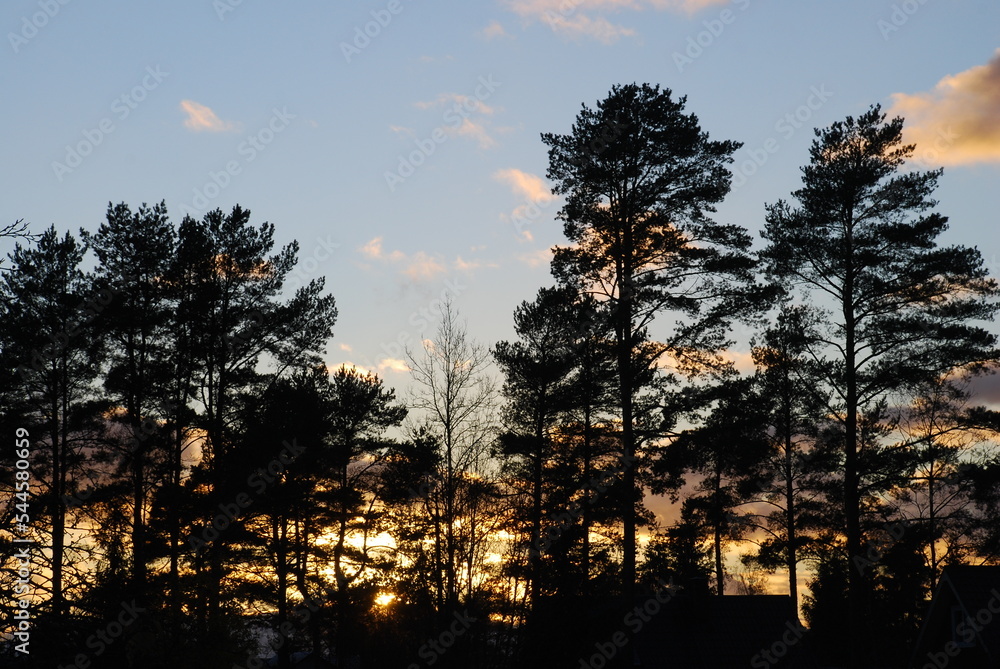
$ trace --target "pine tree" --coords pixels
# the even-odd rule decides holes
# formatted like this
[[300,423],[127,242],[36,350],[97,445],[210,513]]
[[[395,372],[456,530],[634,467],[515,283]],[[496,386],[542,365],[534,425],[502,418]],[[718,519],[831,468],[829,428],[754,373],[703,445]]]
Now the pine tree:
[[[736,285],[750,282],[754,261],[746,254],[751,238],[741,227],[717,224],[709,216],[730,189],[731,175],[726,167],[739,144],[731,141],[710,141],[693,114],[684,114],[686,98],[672,99],[670,90],[656,86],[631,84],[616,87],[593,109],[583,106],[569,135],[543,134],[542,141],[549,146],[548,177],[556,183],[552,191],[567,198],[559,216],[572,246],[556,248],[552,268],[557,280],[608,302],[614,339],[618,382],[617,400],[622,419],[622,459],[626,463],[623,500],[623,593],[631,594],[635,582],[636,530],[641,498],[636,482],[635,400],[641,389],[637,382],[661,354],[671,355],[680,367],[691,372],[718,361],[714,354],[725,344],[728,319],[747,308],[746,295]],[[637,354],[647,327],[658,313],[673,312],[684,320],[648,357]]]
[[[999,358],[995,336],[976,323],[994,318],[998,285],[988,277],[980,253],[974,248],[938,245],[938,238],[947,228],[947,218],[932,210],[937,203],[931,198],[942,171],[906,171],[905,164],[915,148],[902,142],[903,119],[888,120],[876,105],[858,118],[850,117],[818,131],[810,149],[810,163],[803,168],[802,187],[793,194],[797,207],[784,201],[768,206],[764,236],[770,244],[762,255],[773,276],[814,296],[820,330],[809,346],[811,356],[828,362],[825,382],[835,398],[829,411],[838,417],[842,430],[843,475],[842,500],[847,554],[862,555],[865,498],[874,493],[865,464],[879,461],[878,423],[885,416],[889,394],[911,391],[929,380],[960,371],[977,374]],[[857,666],[864,650],[866,592],[871,589],[857,569],[847,571],[853,666]]]

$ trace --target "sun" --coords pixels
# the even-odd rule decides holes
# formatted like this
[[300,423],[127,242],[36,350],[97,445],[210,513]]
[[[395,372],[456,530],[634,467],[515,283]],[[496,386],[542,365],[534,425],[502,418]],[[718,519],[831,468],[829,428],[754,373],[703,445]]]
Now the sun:
[[379,606],[387,606],[396,599],[396,595],[392,593],[384,592],[378,595],[375,599],[375,603]]

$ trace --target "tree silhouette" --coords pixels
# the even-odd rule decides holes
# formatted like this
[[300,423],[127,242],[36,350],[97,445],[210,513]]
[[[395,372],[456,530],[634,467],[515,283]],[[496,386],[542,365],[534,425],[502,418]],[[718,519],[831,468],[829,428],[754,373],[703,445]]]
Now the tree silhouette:
[[[631,84],[616,87],[593,109],[583,106],[569,135],[543,134],[541,139],[549,148],[548,177],[556,183],[552,191],[567,198],[558,215],[573,246],[556,248],[551,270],[559,281],[608,302],[615,342],[619,405],[622,423],[622,456],[626,464],[623,502],[623,591],[631,594],[635,580],[637,508],[641,497],[636,485],[635,399],[640,390],[636,382],[662,353],[673,357],[682,369],[693,372],[718,361],[713,355],[726,343],[725,329],[730,317],[747,308],[746,296],[735,285],[752,281],[753,260],[745,254],[751,239],[743,228],[717,224],[708,216],[729,191],[731,176],[726,166],[740,143],[709,140],[693,114],[684,114],[686,98],[672,99],[670,90],[656,86]],[[685,320],[650,356],[638,355],[643,333],[654,317],[665,310],[677,313]]]
[[[850,556],[862,555],[864,497],[876,492],[869,484],[865,463],[877,460],[877,441],[865,441],[866,424],[874,435],[890,393],[909,391],[930,380],[960,370],[976,374],[998,359],[996,337],[975,322],[991,320],[996,310],[997,283],[988,277],[978,250],[960,246],[938,247],[937,239],[947,228],[947,218],[930,210],[937,204],[931,197],[942,171],[903,171],[915,147],[902,144],[902,118],[888,120],[876,105],[859,118],[850,117],[818,131],[810,149],[810,163],[803,168],[803,186],[793,194],[797,208],[784,201],[768,206],[764,236],[770,244],[762,254],[772,275],[830,303],[830,312],[816,310],[821,329],[810,345],[810,355],[828,362],[825,381],[835,396],[830,411],[839,418],[843,433],[843,510],[846,527],[846,550]],[[847,570],[853,666],[858,666],[865,644],[865,579],[856,569]]]

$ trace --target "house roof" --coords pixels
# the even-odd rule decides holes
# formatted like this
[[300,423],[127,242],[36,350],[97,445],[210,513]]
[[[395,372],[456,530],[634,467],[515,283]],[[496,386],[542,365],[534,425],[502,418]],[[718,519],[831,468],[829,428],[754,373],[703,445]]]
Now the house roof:
[[[802,643],[803,629],[789,597],[773,595],[737,596],[694,596],[678,594],[635,635],[635,651],[643,669],[690,668],[724,669],[750,666],[805,667],[806,644]],[[775,650],[782,661],[776,665],[764,660],[762,653]],[[755,658],[761,658],[758,665],[752,664]]]
[[952,607],[960,606],[962,620],[979,622],[962,628],[975,630],[975,643],[993,663],[1000,662],[1000,566],[951,565],[944,568],[932,598],[916,645],[912,662],[919,663],[927,652],[939,650],[939,646],[952,639]]

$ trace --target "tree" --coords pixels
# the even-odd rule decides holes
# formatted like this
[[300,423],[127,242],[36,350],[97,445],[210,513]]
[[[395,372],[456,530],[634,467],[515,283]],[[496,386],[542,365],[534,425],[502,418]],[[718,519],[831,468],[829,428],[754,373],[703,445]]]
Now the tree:
[[765,413],[762,419],[770,446],[769,475],[759,498],[775,509],[764,516],[762,525],[768,533],[755,557],[762,565],[773,568],[782,563],[788,574],[789,596],[799,606],[797,568],[803,556],[802,549],[809,544],[810,538],[806,533],[815,523],[816,511],[822,500],[813,480],[833,467],[815,446],[826,419],[824,411],[828,403],[815,373],[815,367],[806,356],[805,344],[812,327],[809,310],[783,302],[773,326],[763,333],[751,352],[757,368],[756,382]]
[[[763,483],[770,444],[766,438],[763,405],[751,377],[723,379],[718,385],[706,391],[706,399],[713,406],[697,427],[685,430],[675,437],[666,449],[667,453],[653,465],[665,476],[653,484],[655,491],[664,491],[663,479],[680,482],[671,469],[679,468],[697,475],[696,492],[689,495],[684,502],[685,511],[700,520],[700,525],[709,533],[713,554],[716,595],[725,594],[724,548],[731,542],[742,538],[751,530],[751,514],[744,506],[756,500]],[[676,486],[670,491],[676,495]]]
[[[824,382],[834,394],[830,409],[842,425],[843,491],[846,549],[849,557],[862,554],[864,498],[876,492],[866,479],[865,463],[877,461],[878,441],[865,441],[865,425],[874,426],[884,414],[890,394],[910,391],[929,380],[960,371],[976,374],[998,359],[995,336],[975,323],[992,319],[996,311],[997,283],[988,277],[978,250],[961,246],[938,247],[937,239],[947,228],[947,218],[930,210],[937,204],[931,197],[942,171],[903,171],[915,147],[902,144],[903,119],[888,120],[877,105],[863,115],[819,129],[810,149],[810,163],[803,168],[802,187],[792,194],[799,204],[795,208],[783,200],[767,207],[764,236],[770,244],[762,254],[771,275],[825,300],[832,311],[822,311],[817,303],[818,332],[809,344],[809,356],[825,362]],[[857,569],[847,571],[853,665],[857,667],[864,649],[866,582]]]
[[476,555],[476,543],[486,535],[472,520],[475,504],[481,500],[468,494],[473,491],[472,477],[486,477],[490,474],[487,459],[492,431],[495,390],[493,380],[484,374],[490,352],[469,339],[452,303],[446,300],[434,340],[424,340],[421,356],[408,350],[409,365],[417,389],[410,403],[411,408],[422,414],[427,428],[442,450],[440,464],[440,509],[434,509],[436,564],[444,576],[438,603],[439,612],[450,614],[457,605],[462,589],[460,581],[463,555],[468,569],[466,587],[471,590],[472,563]]
[[534,303],[523,302],[514,312],[514,326],[520,340],[512,343],[501,340],[494,348],[493,356],[505,377],[503,392],[508,401],[504,416],[507,430],[502,438],[505,454],[523,462],[522,478],[528,485],[527,495],[531,506],[527,523],[530,528],[528,553],[532,603],[537,604],[541,590],[542,570],[542,522],[547,490],[546,471],[553,457],[551,438],[559,417],[567,407],[571,390],[567,384],[574,365],[573,332],[577,314],[573,313],[574,290],[541,289]]
[[[210,523],[220,504],[228,504],[240,490],[236,477],[242,442],[239,397],[259,386],[265,376],[261,368],[262,357],[272,367],[272,377],[319,364],[319,355],[330,338],[337,313],[333,297],[323,294],[324,279],[314,279],[285,301],[279,299],[285,280],[297,261],[298,245],[294,241],[272,256],[274,226],[266,222],[255,228],[249,224],[250,212],[236,205],[228,215],[217,209],[206,214],[201,221],[186,216],[179,228],[178,249],[185,266],[176,268],[173,274],[191,285],[178,309],[187,320],[195,396],[202,410],[197,426],[203,429],[203,458],[198,467],[205,475],[208,498],[204,500],[205,522]],[[222,535],[207,552],[207,572],[204,577],[202,625],[219,621],[228,556],[226,535]]]
[[147,603],[147,567],[149,559],[146,513],[153,491],[164,483],[169,437],[159,428],[163,419],[171,414],[171,402],[167,383],[171,369],[170,327],[171,323],[167,289],[169,271],[175,255],[176,234],[163,202],[151,208],[143,204],[134,214],[127,204],[108,205],[106,220],[95,234],[81,232],[99,260],[95,281],[98,288],[116,295],[101,319],[99,332],[107,344],[103,385],[110,399],[122,409],[112,421],[122,425],[124,432],[116,445],[117,456],[127,473],[131,510],[131,595],[142,604]]
[[87,248],[67,232],[61,239],[53,225],[41,234],[33,249],[17,245],[12,255],[13,270],[1,275],[5,307],[2,344],[4,355],[17,362],[16,386],[25,398],[35,447],[42,452],[41,463],[47,471],[46,490],[38,497],[51,524],[50,558],[51,582],[49,608],[56,617],[67,612],[64,572],[69,531],[66,499],[75,487],[74,473],[83,463],[82,451],[90,442],[82,430],[99,412],[94,386],[101,339],[93,335],[92,324],[99,315],[103,304],[115,297],[109,293],[96,296],[90,279],[80,267]]
[[[394,391],[385,389],[380,379],[370,373],[363,375],[352,369],[341,367],[330,378],[331,419],[332,424],[327,445],[319,461],[319,476],[327,480],[322,484],[329,490],[328,501],[335,539],[332,556],[337,600],[337,653],[341,662],[346,662],[350,651],[358,651],[355,640],[358,635],[352,632],[353,617],[350,607],[350,586],[365,577],[380,549],[368,546],[368,540],[380,526],[376,521],[379,515],[373,508],[378,502],[376,473],[383,463],[383,457],[390,444],[382,438],[385,431],[400,424],[406,416],[406,407],[396,403]],[[348,540],[359,535],[364,539],[361,547],[353,546]]]
[[[4,238],[23,239],[30,242],[34,242],[38,240],[40,235],[29,232],[28,224],[24,223],[23,219],[19,219],[14,222],[0,226],[0,238]],[[11,268],[2,266],[4,259],[0,257],[0,272],[13,270]]]
[[680,521],[652,535],[646,547],[641,572],[643,578],[651,588],[666,582],[683,587],[688,593],[709,594],[708,584],[713,571],[712,549],[706,539],[707,529],[704,525],[703,516],[694,512],[689,500],[682,504]]
[[[752,281],[753,260],[745,254],[751,239],[743,228],[717,224],[708,217],[730,189],[731,176],[726,166],[739,143],[728,141],[710,141],[693,114],[684,114],[686,98],[672,99],[671,91],[654,85],[616,85],[595,110],[583,106],[569,135],[542,134],[542,141],[549,146],[548,177],[556,183],[552,191],[567,198],[558,215],[573,246],[556,248],[552,270],[559,281],[608,302],[615,342],[626,493],[623,497],[623,592],[632,593],[635,577],[637,507],[642,503],[636,486],[634,404],[639,389],[636,381],[662,353],[674,357],[679,367],[692,372],[718,360],[712,355],[725,345],[728,318],[744,309],[747,297],[735,285]],[[686,319],[643,360],[637,353],[646,328],[657,313],[672,311]]]

